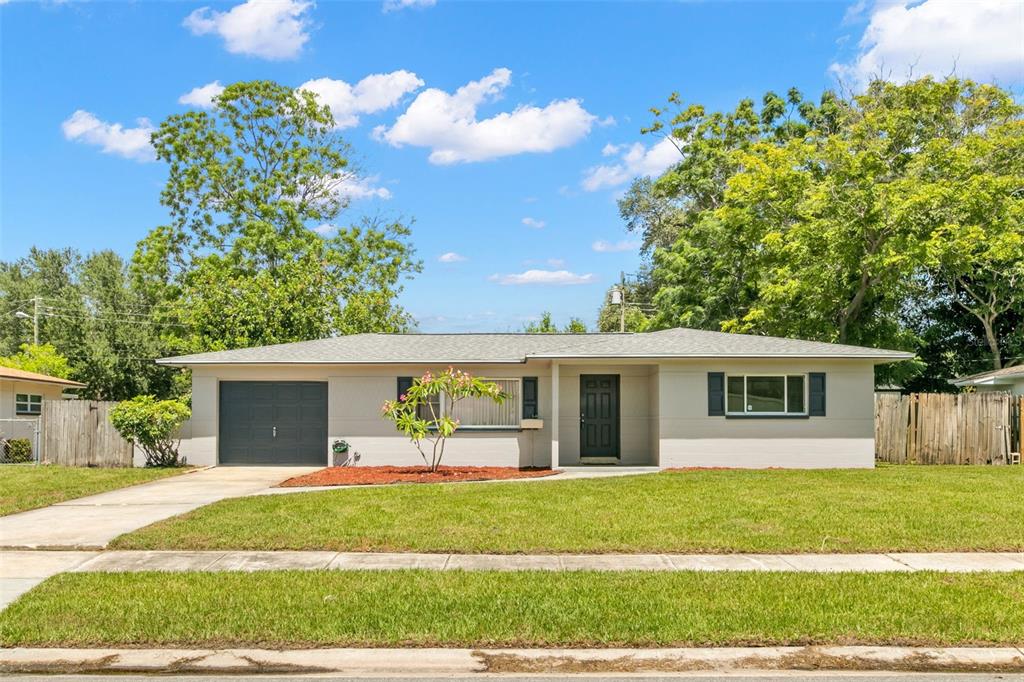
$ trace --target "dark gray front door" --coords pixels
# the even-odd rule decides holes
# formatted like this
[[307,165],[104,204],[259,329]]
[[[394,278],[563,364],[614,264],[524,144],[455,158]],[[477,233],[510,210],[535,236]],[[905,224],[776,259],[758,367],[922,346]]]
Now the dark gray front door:
[[581,432],[580,457],[619,457],[619,375],[580,375]]
[[322,382],[220,382],[219,461],[220,465],[312,465],[325,466],[327,462],[327,384]]

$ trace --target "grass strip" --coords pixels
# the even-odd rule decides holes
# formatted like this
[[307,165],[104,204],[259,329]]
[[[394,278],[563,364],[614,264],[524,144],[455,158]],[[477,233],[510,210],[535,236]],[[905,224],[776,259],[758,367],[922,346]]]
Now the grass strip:
[[180,474],[188,470],[184,468],[83,468],[49,465],[13,465],[4,467],[0,476],[0,516],[11,514],[47,506],[68,500],[95,494]]
[[475,553],[759,552],[1024,551],[1024,516],[1007,512],[1019,506],[1024,485],[1024,467],[888,466],[872,470],[764,471],[690,471],[601,479],[504,483],[402,486],[249,497],[222,501],[115,539],[114,546],[123,549],[315,549],[346,551],[403,551]]
[[301,571],[222,573],[63,574],[46,581],[0,614],[0,642],[3,646],[298,647],[325,646],[586,646],[590,647],[857,644],[888,645],[1024,645],[1024,572],[997,574],[740,573],[440,572],[412,570],[387,572]]

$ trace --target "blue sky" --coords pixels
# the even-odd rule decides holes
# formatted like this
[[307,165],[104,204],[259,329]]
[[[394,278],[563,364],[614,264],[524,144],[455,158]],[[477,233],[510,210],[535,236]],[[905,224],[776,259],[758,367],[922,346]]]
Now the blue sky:
[[425,271],[407,284],[402,303],[417,317],[422,331],[516,330],[546,309],[560,322],[577,315],[592,323],[608,284],[641,264],[635,236],[625,233],[614,202],[633,176],[661,172],[675,153],[639,131],[671,91],[712,108],[732,107],[739,98],[795,86],[814,97],[840,77],[854,86],[870,73],[945,73],[956,63],[959,73],[1018,87],[1024,79],[1024,3],[1003,0],[899,2],[500,3],[409,0],[377,2],[130,2],[4,3],[0,8],[2,149],[0,164],[0,258],[22,257],[30,247],[111,248],[129,257],[137,241],[165,218],[157,199],[165,174],[145,142],[148,129],[167,116],[203,104],[213,86],[178,101],[197,87],[260,78],[313,89],[334,109],[362,169],[346,219],[372,213],[416,218],[413,239]]

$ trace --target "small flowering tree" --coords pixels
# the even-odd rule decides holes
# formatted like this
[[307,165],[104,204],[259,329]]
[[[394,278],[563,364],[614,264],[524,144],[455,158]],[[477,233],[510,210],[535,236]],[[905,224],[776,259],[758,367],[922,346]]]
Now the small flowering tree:
[[[411,387],[396,400],[386,401],[382,407],[383,416],[390,421],[415,444],[430,472],[436,472],[443,457],[446,439],[454,434],[459,425],[459,420],[451,418],[451,408],[464,398],[488,398],[500,405],[507,397],[497,384],[476,378],[465,372],[450,368],[436,375],[429,371],[414,381]],[[442,399],[448,408],[444,413],[440,409]]]

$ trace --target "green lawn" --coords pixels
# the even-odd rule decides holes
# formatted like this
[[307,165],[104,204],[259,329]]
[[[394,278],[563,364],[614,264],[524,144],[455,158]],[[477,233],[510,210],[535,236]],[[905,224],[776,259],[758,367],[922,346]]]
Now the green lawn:
[[66,574],[50,579],[0,614],[0,646],[120,646],[254,646],[269,647],[340,646],[635,646],[861,644],[968,645],[1024,645],[1024,572],[1005,574],[867,574],[747,573],[469,572],[283,571],[250,573],[182,573]]
[[590,480],[438,485],[415,485],[248,497],[222,501],[119,537],[113,545],[121,549],[319,549],[373,551],[478,552],[508,553],[601,552],[824,552],[1024,550],[1024,517],[1019,513],[1024,487],[1024,467],[887,466],[872,470],[820,471],[694,471]]
[[96,468],[80,468],[57,466],[10,465],[0,468],[0,516],[46,506],[60,502],[179,474],[188,469]]

